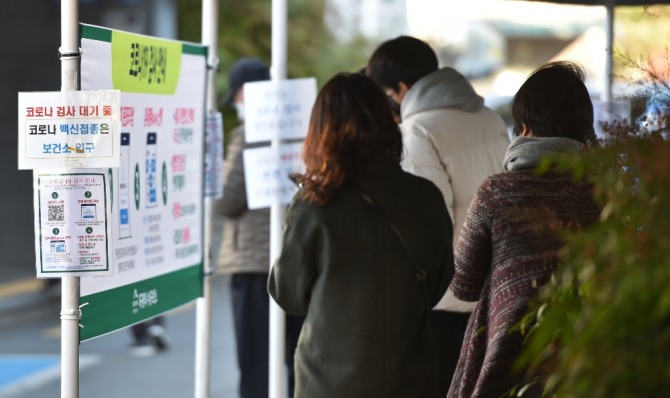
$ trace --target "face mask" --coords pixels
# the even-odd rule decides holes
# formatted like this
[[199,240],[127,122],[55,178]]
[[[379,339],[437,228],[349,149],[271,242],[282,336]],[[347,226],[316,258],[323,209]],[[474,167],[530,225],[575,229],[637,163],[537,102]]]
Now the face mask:
[[236,111],[238,120],[242,121],[243,120],[244,120],[245,113],[244,110],[244,103],[242,102],[238,102],[233,104]]
[[395,120],[398,124],[400,121],[400,115],[401,115],[400,111],[401,107],[396,101],[392,99],[392,97],[387,95],[388,100]]

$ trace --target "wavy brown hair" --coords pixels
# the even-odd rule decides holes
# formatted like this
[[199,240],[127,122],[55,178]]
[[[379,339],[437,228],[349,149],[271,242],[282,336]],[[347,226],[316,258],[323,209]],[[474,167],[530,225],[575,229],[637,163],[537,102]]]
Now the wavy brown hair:
[[301,187],[300,195],[318,206],[328,203],[339,188],[353,181],[368,162],[385,159],[399,165],[402,154],[402,140],[399,128],[394,121],[386,96],[370,78],[360,74],[339,73],[329,80],[318,95],[312,111],[308,133],[304,143],[303,156],[306,167],[305,174],[291,176]]

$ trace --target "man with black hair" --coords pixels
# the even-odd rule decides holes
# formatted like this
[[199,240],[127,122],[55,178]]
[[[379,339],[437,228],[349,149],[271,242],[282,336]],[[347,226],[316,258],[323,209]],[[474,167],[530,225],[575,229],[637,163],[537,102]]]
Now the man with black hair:
[[[407,171],[432,181],[441,191],[454,224],[453,247],[457,246],[459,234],[469,205],[482,180],[490,175],[501,171],[504,155],[509,142],[504,122],[497,114],[483,104],[483,98],[476,93],[466,78],[454,69],[449,67],[439,68],[436,53],[427,43],[409,36],[401,36],[381,44],[373,53],[366,68],[366,72],[386,93],[390,101],[400,107],[401,127],[405,149],[402,166]],[[474,305],[458,300],[449,289],[445,296],[432,311],[431,318],[438,350],[440,381],[440,396],[445,396],[458,359],[467,322]]]
[[[240,124],[230,132],[232,136],[228,145],[224,168],[223,196],[216,204],[216,211],[224,217],[223,239],[219,259],[219,269],[222,273],[231,275],[231,293],[238,365],[240,372],[239,392],[241,398],[268,398],[269,358],[269,295],[267,291],[267,281],[270,265],[270,210],[266,208],[252,210],[248,208],[243,157],[243,150],[268,144],[262,143],[251,144],[246,142],[244,127],[245,114],[243,85],[247,83],[270,79],[269,68],[263,61],[255,58],[241,58],[231,67],[229,75],[229,93],[222,104],[236,109]],[[286,358],[290,396],[292,396],[294,380],[293,373],[293,356],[304,317],[286,316]]]

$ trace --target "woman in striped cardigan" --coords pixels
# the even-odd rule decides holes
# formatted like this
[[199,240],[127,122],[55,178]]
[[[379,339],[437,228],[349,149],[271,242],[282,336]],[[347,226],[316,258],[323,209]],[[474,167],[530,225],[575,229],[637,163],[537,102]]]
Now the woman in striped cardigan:
[[455,259],[456,272],[451,285],[457,298],[478,303],[470,318],[456,371],[448,394],[449,398],[499,397],[524,381],[522,377],[513,371],[513,365],[522,348],[522,336],[514,329],[526,312],[528,301],[537,294],[537,288],[548,280],[559,264],[558,253],[563,244],[556,231],[566,228],[586,228],[597,221],[600,209],[594,200],[591,185],[574,181],[571,176],[552,171],[539,175],[533,170],[544,157],[564,153],[575,153],[596,139],[593,130],[593,110],[589,94],[583,83],[584,72],[578,65],[567,62],[556,62],[545,65],[532,73],[513,98],[512,107],[516,139],[508,147],[504,162],[504,172],[492,176],[483,181],[469,209],[459,241]]

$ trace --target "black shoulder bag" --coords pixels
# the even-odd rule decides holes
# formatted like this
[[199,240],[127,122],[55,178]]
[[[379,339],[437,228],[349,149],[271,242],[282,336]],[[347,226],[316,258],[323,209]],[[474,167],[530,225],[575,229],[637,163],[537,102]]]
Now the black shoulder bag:
[[366,193],[354,185],[354,189],[362,199],[373,207],[377,209],[379,213],[396,236],[407,253],[412,263],[414,269],[413,270],[422,290],[424,298],[424,303],[427,310],[430,311],[428,288],[426,280],[427,278],[427,273],[424,268],[419,265],[414,256],[409,246],[398,229],[396,227],[391,221],[381,207]]

